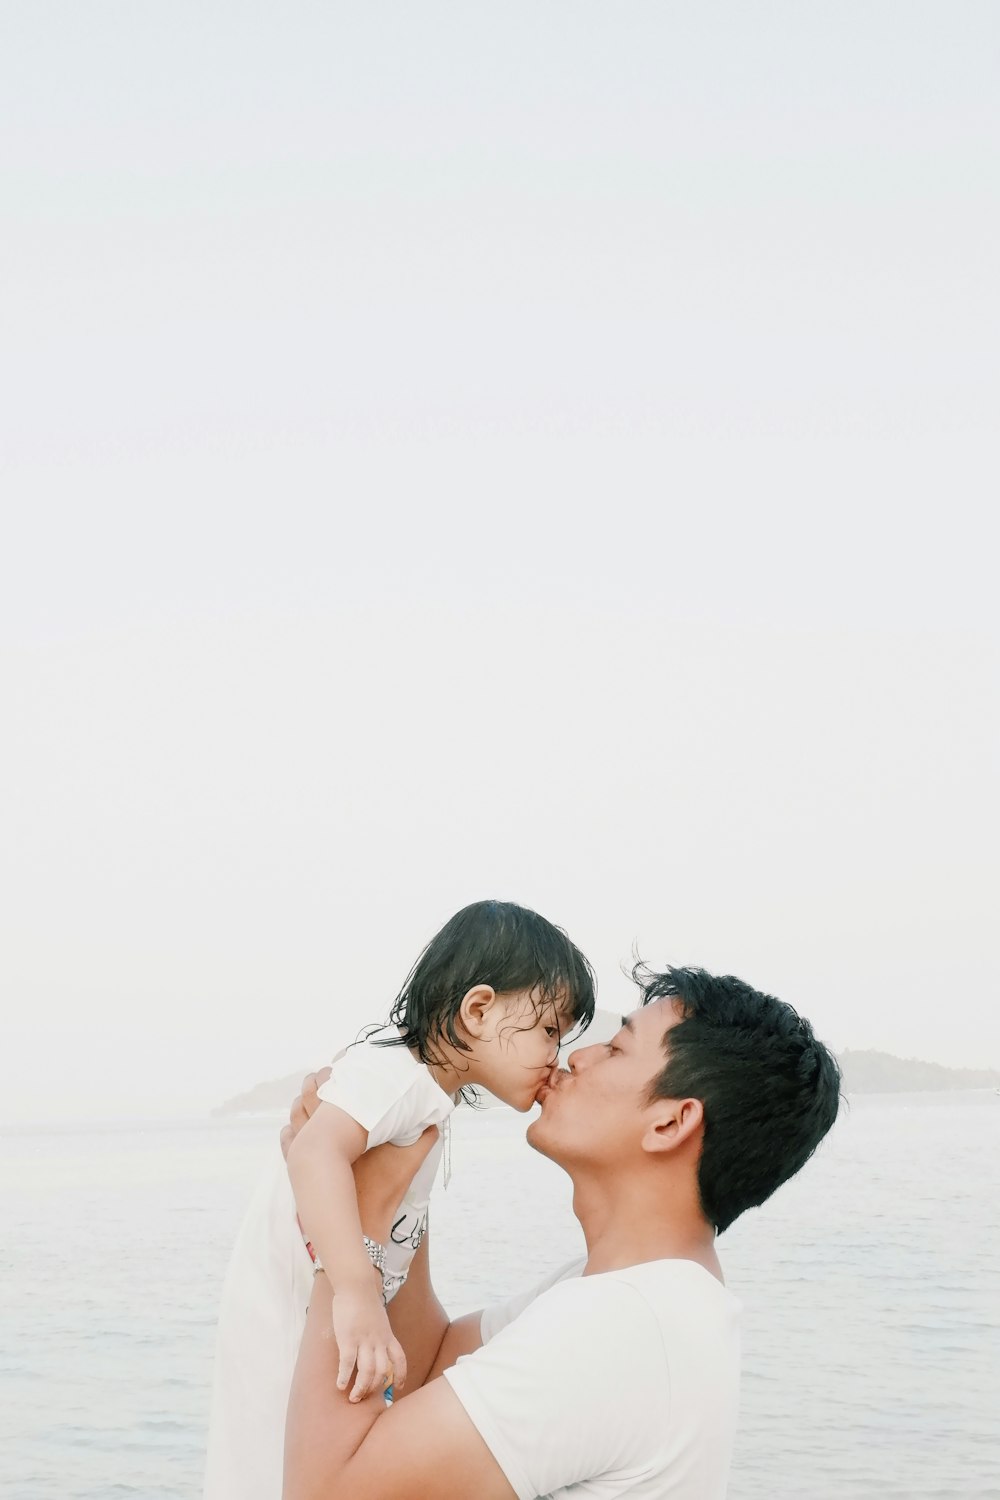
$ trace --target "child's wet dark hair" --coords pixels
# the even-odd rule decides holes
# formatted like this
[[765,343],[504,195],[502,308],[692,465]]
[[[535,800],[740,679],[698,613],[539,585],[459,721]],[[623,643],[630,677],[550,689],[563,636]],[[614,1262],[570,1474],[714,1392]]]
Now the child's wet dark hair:
[[592,1021],[595,1007],[595,980],[589,962],[563,931],[535,912],[512,903],[488,900],[471,904],[454,915],[423,950],[392,1006],[391,1019],[399,1028],[402,1042],[415,1049],[422,1063],[439,1061],[434,1045],[439,1039],[464,1052],[470,1049],[457,1027],[460,1005],[467,991],[479,985],[488,985],[498,993],[531,992],[537,1016],[558,1004],[581,1031]]

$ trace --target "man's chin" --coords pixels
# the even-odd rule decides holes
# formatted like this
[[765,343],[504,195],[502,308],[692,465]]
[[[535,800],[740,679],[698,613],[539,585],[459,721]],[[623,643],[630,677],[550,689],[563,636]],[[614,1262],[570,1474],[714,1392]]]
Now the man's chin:
[[525,1133],[525,1137],[527,1144],[540,1153],[553,1159],[557,1159],[546,1140],[546,1121],[543,1113],[539,1115],[530,1122]]

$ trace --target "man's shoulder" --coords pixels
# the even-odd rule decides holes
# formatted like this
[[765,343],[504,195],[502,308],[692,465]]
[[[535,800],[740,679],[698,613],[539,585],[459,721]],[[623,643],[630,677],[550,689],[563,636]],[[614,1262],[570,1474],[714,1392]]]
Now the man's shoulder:
[[578,1273],[559,1278],[537,1295],[525,1310],[524,1322],[543,1320],[555,1326],[567,1320],[589,1325],[593,1332],[629,1328],[629,1338],[640,1329],[656,1322],[656,1310],[645,1290],[628,1275],[613,1272],[587,1275]]
[[515,1320],[544,1294],[565,1280],[579,1278],[586,1265],[586,1256],[581,1256],[547,1273],[538,1283],[516,1295],[490,1305],[483,1311],[481,1318],[481,1336],[485,1344],[499,1332]]
[[738,1306],[737,1300],[721,1280],[696,1261],[680,1258],[665,1258],[641,1262],[604,1273],[589,1279],[612,1279],[631,1286],[644,1296],[655,1297],[666,1295],[672,1299],[680,1293],[693,1298],[722,1306]]
[[480,1329],[485,1343],[535,1309],[535,1317],[544,1317],[550,1308],[556,1318],[576,1317],[610,1322],[619,1317],[630,1324],[643,1324],[662,1337],[671,1329],[680,1332],[695,1323],[704,1328],[714,1325],[735,1327],[739,1320],[740,1304],[715,1277],[694,1262],[683,1260],[656,1260],[587,1276],[585,1255],[556,1269],[528,1291],[484,1310]]
[[741,1305],[725,1286],[701,1266],[689,1261],[658,1260],[595,1274],[565,1274],[540,1291],[512,1323],[522,1322],[524,1333],[530,1337],[540,1324],[558,1327],[571,1321],[589,1329],[591,1338],[649,1346],[651,1358],[655,1349],[662,1349],[671,1364],[679,1357],[686,1360],[693,1345],[700,1346],[706,1359],[727,1362],[737,1353]]
[[729,1323],[730,1295],[701,1266],[662,1260],[584,1276],[569,1266],[542,1288],[494,1338],[445,1372],[445,1379],[519,1496],[562,1494],[583,1481],[602,1479],[601,1493],[696,1494],[691,1486],[676,1488],[678,1476],[694,1462],[700,1494],[722,1495],[735,1416],[738,1386],[738,1339]]
[[587,1274],[585,1256],[560,1268],[533,1290],[535,1297],[557,1292],[565,1297],[597,1301],[620,1297],[622,1288],[628,1288],[644,1301],[658,1301],[665,1298],[673,1303],[678,1296],[717,1305],[721,1308],[738,1309],[739,1303],[724,1284],[698,1263],[686,1259],[669,1258],[640,1262],[606,1271]]
[[720,1280],[696,1262],[682,1259],[663,1259],[638,1264],[606,1273],[592,1280],[606,1280],[630,1291],[638,1303],[665,1333],[680,1334],[694,1326],[706,1331],[713,1327],[735,1331],[739,1325],[742,1309],[739,1301]]

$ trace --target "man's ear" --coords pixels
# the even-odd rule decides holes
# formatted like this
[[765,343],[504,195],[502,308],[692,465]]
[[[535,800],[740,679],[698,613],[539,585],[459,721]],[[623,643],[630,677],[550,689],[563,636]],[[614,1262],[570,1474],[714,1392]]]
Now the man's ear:
[[704,1113],[702,1101],[696,1098],[681,1099],[658,1099],[651,1108],[648,1124],[642,1140],[642,1149],[653,1154],[674,1150],[701,1134],[704,1121]]
[[492,1018],[490,1013],[497,999],[496,993],[490,985],[477,985],[465,993],[459,1008],[459,1018],[464,1031],[473,1039],[479,1040],[488,1032]]

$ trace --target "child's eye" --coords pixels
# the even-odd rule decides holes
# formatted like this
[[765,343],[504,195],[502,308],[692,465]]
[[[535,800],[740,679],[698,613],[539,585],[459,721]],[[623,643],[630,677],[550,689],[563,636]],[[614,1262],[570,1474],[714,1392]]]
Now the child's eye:
[[558,1038],[560,1034],[558,1027],[552,1026],[546,1026],[545,1029],[547,1036],[551,1038]]

